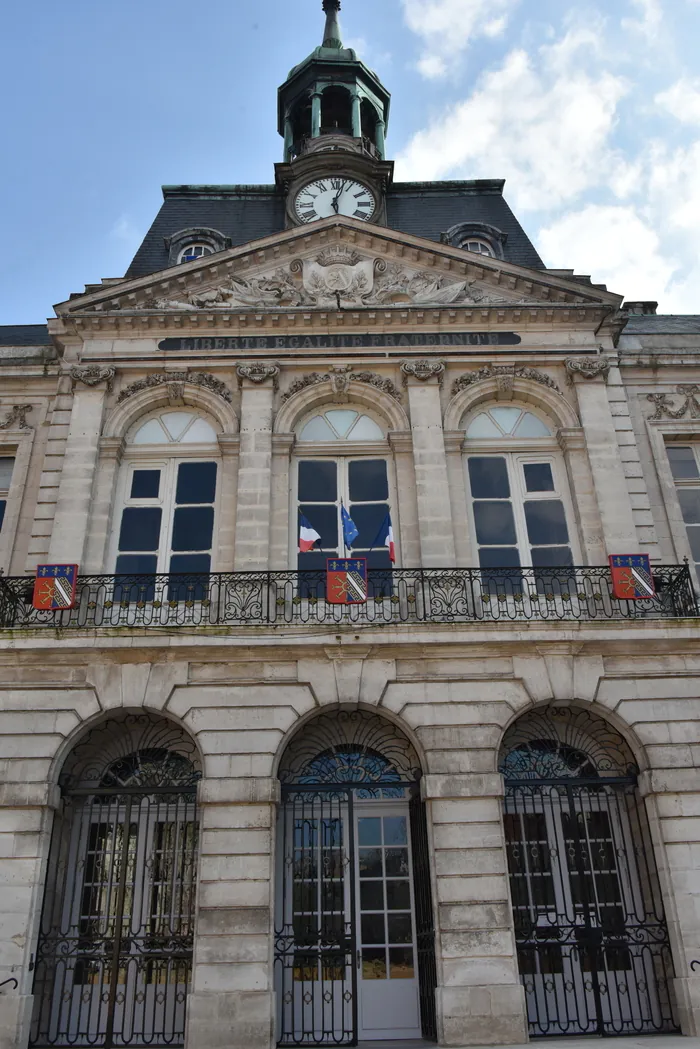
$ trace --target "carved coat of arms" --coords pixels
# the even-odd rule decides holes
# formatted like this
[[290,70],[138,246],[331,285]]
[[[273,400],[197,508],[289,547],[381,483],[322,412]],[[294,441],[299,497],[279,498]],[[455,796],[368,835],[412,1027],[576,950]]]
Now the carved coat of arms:
[[304,291],[319,306],[337,306],[339,302],[361,304],[364,298],[372,293],[374,282],[374,259],[364,258],[355,252],[340,247],[328,249],[315,258],[292,263],[292,269],[301,268]]

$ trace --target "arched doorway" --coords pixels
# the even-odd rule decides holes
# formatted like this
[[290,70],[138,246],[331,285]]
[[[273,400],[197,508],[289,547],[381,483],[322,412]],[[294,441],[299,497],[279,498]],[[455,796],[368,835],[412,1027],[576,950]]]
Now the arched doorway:
[[520,973],[525,990],[531,1037],[562,1035],[626,1035],[679,1030],[672,990],[673,967],[668,934],[644,802],[637,789],[637,771],[632,753],[622,737],[607,722],[587,711],[565,706],[527,713],[512,725],[504,737],[500,765],[505,781],[504,819],[513,912]]
[[418,790],[421,768],[412,744],[396,727],[374,713],[339,711],[318,716],[293,737],[281,762],[282,800],[278,825],[275,967],[278,1008],[278,1039],[281,1046],[357,1045],[358,1040],[436,1038],[434,933],[425,811]]
[[60,776],[61,804],[54,821],[34,981],[35,1006],[30,1043],[35,1046],[183,1046],[186,1000],[191,975],[199,830],[195,792],[200,775],[194,742],[172,722],[146,713],[115,715],[91,731],[72,751]]

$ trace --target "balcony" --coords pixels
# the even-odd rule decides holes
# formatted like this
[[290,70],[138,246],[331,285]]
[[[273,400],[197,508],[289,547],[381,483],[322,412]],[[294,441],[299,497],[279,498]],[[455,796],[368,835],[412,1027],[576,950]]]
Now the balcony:
[[698,616],[698,607],[688,564],[653,567],[657,596],[642,600],[624,600],[614,597],[608,567],[493,569],[468,568],[372,570],[369,574],[367,603],[350,605],[333,604],[326,599],[326,577],[323,571],[285,571],[133,576],[96,575],[80,576],[74,609],[39,612],[32,607],[33,579],[26,577],[0,577],[0,629],[61,629],[255,627],[427,624],[464,624],[484,622],[535,622],[672,620]]

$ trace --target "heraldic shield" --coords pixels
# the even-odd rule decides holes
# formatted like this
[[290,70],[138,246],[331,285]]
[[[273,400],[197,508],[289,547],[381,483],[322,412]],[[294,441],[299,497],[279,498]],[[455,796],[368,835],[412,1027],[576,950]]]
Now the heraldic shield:
[[368,579],[367,559],[361,558],[344,559],[340,558],[327,559],[327,601],[332,604],[340,604],[345,605],[367,603]]

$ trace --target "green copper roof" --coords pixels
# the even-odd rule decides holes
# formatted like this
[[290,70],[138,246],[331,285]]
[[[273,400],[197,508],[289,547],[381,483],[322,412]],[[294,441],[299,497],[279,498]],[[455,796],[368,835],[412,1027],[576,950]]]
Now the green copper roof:
[[326,22],[322,47],[327,48],[342,49],[342,41],[338,16],[340,9],[340,0],[323,0],[323,9],[326,14]]

